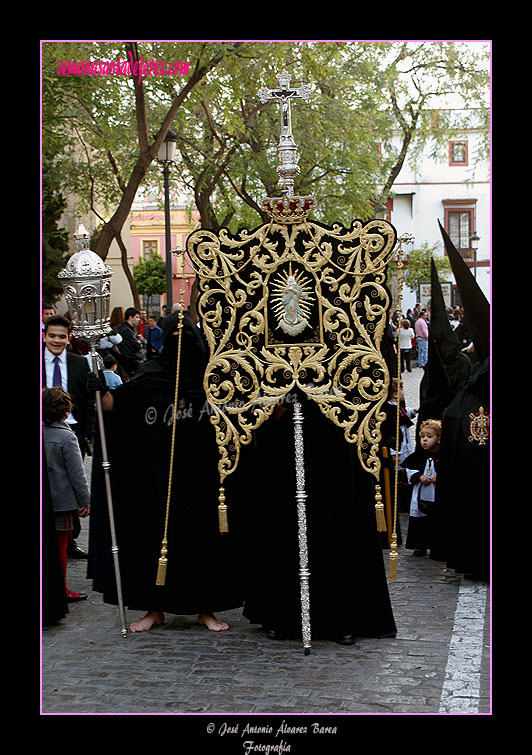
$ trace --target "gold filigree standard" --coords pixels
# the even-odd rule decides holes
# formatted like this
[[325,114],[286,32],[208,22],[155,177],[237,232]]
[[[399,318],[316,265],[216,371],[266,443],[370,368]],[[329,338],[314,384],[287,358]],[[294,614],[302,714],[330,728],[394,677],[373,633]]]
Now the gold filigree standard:
[[[201,228],[190,235],[186,250],[199,279],[198,311],[211,354],[203,381],[220,452],[219,466],[220,485],[238,466],[241,445],[250,443],[253,431],[269,418],[277,404],[294,390],[316,402],[325,416],[342,429],[346,440],[355,445],[361,465],[378,480],[380,468],[378,453],[382,407],[388,396],[389,376],[381,346],[390,307],[390,295],[385,284],[387,264],[392,257],[396,239],[395,228],[385,220],[353,221],[350,229],[338,224],[329,227],[308,220],[292,223],[272,221],[252,231],[243,230],[233,237],[225,228],[217,234]],[[225,513],[224,490],[222,486],[220,505]]]

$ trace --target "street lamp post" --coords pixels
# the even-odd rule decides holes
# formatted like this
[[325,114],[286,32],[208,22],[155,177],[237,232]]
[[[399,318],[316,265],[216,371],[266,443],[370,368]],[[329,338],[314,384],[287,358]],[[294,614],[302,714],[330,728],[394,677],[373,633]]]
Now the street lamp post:
[[477,252],[480,238],[477,234],[476,229],[470,237],[470,246],[473,252],[474,262],[474,276],[476,280],[477,274]]
[[173,301],[172,284],[171,223],[169,188],[169,166],[175,159],[177,138],[175,133],[168,129],[167,134],[159,149],[157,160],[163,164],[164,192],[165,216],[165,238],[166,272],[166,295],[167,313],[170,313]]

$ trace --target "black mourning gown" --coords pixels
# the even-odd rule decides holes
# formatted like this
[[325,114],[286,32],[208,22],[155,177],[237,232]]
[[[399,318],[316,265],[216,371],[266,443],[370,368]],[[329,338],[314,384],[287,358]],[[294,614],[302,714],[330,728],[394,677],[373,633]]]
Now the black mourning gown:
[[[177,336],[167,335],[161,359],[144,363],[131,380],[113,391],[114,409],[105,416],[106,431],[124,605],[135,610],[153,610],[182,615],[224,611],[243,604],[240,580],[241,569],[232,535],[218,532],[218,453],[202,386],[206,357],[205,347],[200,333],[186,317],[183,333],[173,476],[168,532],[168,562],[165,586],[155,585],[164,529],[172,434],[171,422],[175,385]],[[117,604],[117,598],[100,449],[96,448],[93,464],[92,499],[88,575],[95,590],[103,593],[105,602]]]
[[488,580],[490,569],[490,510],[491,466],[489,438],[484,444],[475,438],[475,431],[471,424],[482,406],[485,414],[489,415],[490,405],[490,360],[486,359],[474,374],[470,381],[454,398],[444,412],[439,457],[439,465],[433,521],[433,539],[431,551],[431,558],[446,561],[448,568],[453,568],[457,572]]

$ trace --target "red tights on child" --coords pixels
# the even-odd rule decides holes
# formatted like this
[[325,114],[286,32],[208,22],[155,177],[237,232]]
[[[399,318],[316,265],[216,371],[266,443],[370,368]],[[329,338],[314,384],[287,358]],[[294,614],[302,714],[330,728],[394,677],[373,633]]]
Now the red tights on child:
[[67,557],[67,549],[70,536],[70,532],[63,532],[57,531],[57,535],[59,550],[60,559],[63,576],[67,598],[69,596],[70,592],[66,585]]

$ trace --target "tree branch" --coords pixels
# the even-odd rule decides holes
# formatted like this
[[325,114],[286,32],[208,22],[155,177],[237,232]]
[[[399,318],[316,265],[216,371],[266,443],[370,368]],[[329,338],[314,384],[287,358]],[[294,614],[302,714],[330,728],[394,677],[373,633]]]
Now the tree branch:
[[118,166],[115,159],[113,154],[109,148],[107,151],[107,156],[111,165],[112,171],[116,178],[118,185],[122,192],[124,192],[126,187],[121,178]]
[[225,170],[224,174],[237,195],[262,218],[263,222],[267,222],[268,215],[258,203],[248,193],[245,187],[246,177],[243,178],[240,189],[238,188],[229,174]]
[[[149,144],[147,122],[144,86],[142,77],[132,73],[131,78],[133,83],[135,98],[135,111],[139,144],[139,150],[141,154],[147,152]],[[133,62],[139,64],[139,58],[137,42],[127,42],[125,47]]]

